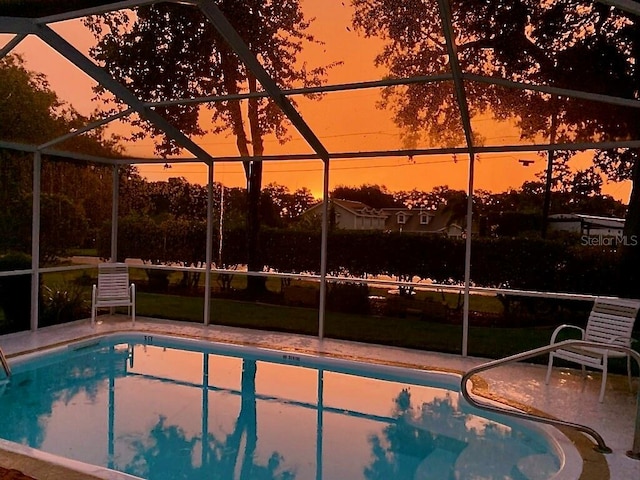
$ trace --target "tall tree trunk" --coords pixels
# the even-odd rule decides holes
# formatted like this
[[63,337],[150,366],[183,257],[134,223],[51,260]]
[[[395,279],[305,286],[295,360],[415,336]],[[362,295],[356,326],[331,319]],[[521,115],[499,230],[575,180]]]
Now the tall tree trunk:
[[239,477],[242,478],[249,478],[252,470],[255,450],[257,443],[257,430],[256,391],[255,380],[257,369],[256,361],[244,359],[243,362],[243,367],[241,379],[241,405],[239,414],[235,424],[233,432],[226,437],[223,453],[221,457],[220,462],[223,467],[222,471],[226,471],[230,472],[235,471],[240,453],[240,448],[243,435],[246,435],[244,458],[240,470],[246,474]]
[[636,158],[633,168],[632,177],[632,189],[629,202],[628,211],[626,216],[623,241],[620,249],[619,262],[618,295],[631,298],[640,298],[640,159]]
[[[259,241],[261,225],[261,196],[263,165],[261,161],[252,161],[247,179],[247,237],[248,267],[249,271],[263,271],[264,264]],[[251,141],[253,149],[253,156],[262,156],[264,152],[262,133],[259,123],[259,106],[258,99],[253,98],[248,100],[248,117],[251,134]],[[247,286],[249,296],[258,297],[266,291],[266,277],[259,277],[249,276]],[[249,73],[248,78],[249,92],[257,92],[257,83],[255,77]]]
[[[246,230],[247,267],[249,271],[262,271],[263,265],[259,244],[260,226],[260,203],[262,180],[262,162],[246,161],[242,163],[245,171],[247,197]],[[261,156],[264,150],[261,130],[259,124],[258,99],[249,99],[248,116],[251,134],[251,141],[246,136],[240,101],[228,101],[228,108],[231,116],[234,134],[240,155],[247,158],[251,156],[248,145],[252,144],[253,156]],[[260,296],[266,289],[264,277],[256,277],[248,276],[247,293],[253,297]],[[231,52],[223,51],[221,55],[224,72],[236,72],[230,65],[236,60]],[[228,94],[238,94],[237,79],[231,76],[225,78],[225,86]],[[248,73],[248,84],[250,92],[255,92],[257,88],[256,79]]]

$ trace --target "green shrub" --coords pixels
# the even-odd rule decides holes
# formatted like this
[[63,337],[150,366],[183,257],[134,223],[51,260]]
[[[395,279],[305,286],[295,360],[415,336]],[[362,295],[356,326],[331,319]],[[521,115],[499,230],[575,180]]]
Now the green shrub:
[[369,290],[367,284],[341,283],[333,283],[328,285],[327,300],[327,309],[339,312],[365,315],[369,313]]
[[294,285],[289,285],[282,288],[284,302],[286,305],[313,308],[318,308],[319,302],[319,291],[317,287],[310,287]]
[[52,286],[44,286],[42,290],[42,305],[40,317],[40,326],[46,326],[64,323],[89,317],[90,311],[89,301],[85,297],[84,289],[77,284],[63,283],[63,284]]
[[162,270],[149,269],[145,269],[145,272],[148,278],[147,285],[147,291],[154,293],[167,293],[169,288],[169,278],[170,272]]
[[[508,238],[473,237],[471,253],[471,281],[476,286],[545,291],[616,295],[620,283],[617,277],[619,257],[613,249],[576,244],[574,239]],[[437,235],[428,235],[393,232],[336,230],[329,234],[327,249],[327,270],[329,274],[359,276],[385,275],[408,279],[416,277],[444,284],[463,284],[465,276],[465,240]],[[119,258],[129,257],[142,259],[152,264],[165,264],[178,262],[184,265],[204,262],[205,222],[166,221],[158,225],[147,218],[130,216],[122,220],[119,229]],[[263,228],[260,235],[265,271],[307,273],[320,274],[320,232],[310,231]],[[241,229],[224,231],[222,262],[218,262],[220,266],[232,266],[246,263],[246,232]],[[108,255],[109,242],[104,240],[100,255]],[[104,230],[103,237],[107,240],[111,230]],[[216,231],[212,243],[218,245]]]
[[74,280],[74,283],[79,286],[91,286],[96,283],[97,279],[93,276],[87,272],[85,271],[79,276]]

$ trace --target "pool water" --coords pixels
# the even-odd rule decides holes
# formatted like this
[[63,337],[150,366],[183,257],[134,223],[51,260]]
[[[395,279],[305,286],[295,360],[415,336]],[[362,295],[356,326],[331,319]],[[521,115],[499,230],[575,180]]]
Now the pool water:
[[151,480],[239,479],[244,480],[381,480],[552,479],[561,469],[562,455],[552,439],[539,430],[512,419],[488,418],[466,404],[457,390],[457,377],[384,366],[369,366],[341,360],[156,336],[131,335],[107,337],[56,349],[53,353],[12,360],[13,377],[0,391],[0,438],[75,460],[106,467]]

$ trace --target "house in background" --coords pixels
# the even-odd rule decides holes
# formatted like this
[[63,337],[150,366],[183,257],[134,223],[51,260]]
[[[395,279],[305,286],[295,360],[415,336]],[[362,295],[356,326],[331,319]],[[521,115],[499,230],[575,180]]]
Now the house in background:
[[[385,230],[386,215],[379,209],[372,208],[361,202],[348,200],[336,199],[329,199],[330,224],[335,228],[354,230]],[[323,202],[313,206],[301,215],[309,217],[314,217],[321,218]]]
[[550,231],[562,231],[574,233],[578,235],[585,236],[592,238],[605,237],[616,237],[621,238],[624,231],[625,220],[621,218],[599,216],[580,214],[556,214],[548,216],[548,227]]
[[[461,237],[464,230],[464,218],[454,218],[454,213],[443,205],[436,210],[426,209],[390,208],[375,209],[361,202],[341,199],[330,199],[329,210],[331,217],[330,223],[336,228],[351,230],[372,230],[436,234],[452,237]],[[322,202],[308,209],[303,215],[308,218],[320,218],[322,214]]]
[[387,215],[385,226],[385,230],[390,231],[397,231],[411,233],[424,233],[444,235],[451,237],[461,237],[464,231],[464,218],[455,218],[454,214],[451,210],[447,210],[446,206],[442,205],[435,210],[429,209],[387,208],[380,209]]

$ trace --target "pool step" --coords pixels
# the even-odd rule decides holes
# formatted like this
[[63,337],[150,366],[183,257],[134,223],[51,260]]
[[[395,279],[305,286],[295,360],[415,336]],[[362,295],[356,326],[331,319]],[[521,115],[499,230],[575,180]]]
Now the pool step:
[[523,476],[529,480],[546,480],[553,477],[559,470],[559,466],[555,457],[549,454],[537,454],[527,456],[519,460],[517,464],[517,469]]
[[419,465],[414,476],[414,480],[439,480],[448,479],[453,471],[453,467],[456,461],[458,455],[450,451],[439,448],[436,448],[433,452],[426,457]]

